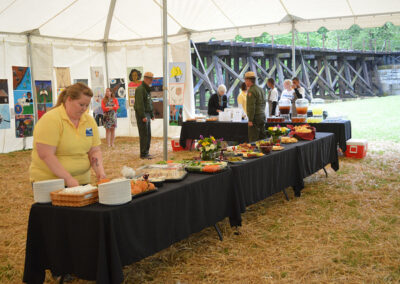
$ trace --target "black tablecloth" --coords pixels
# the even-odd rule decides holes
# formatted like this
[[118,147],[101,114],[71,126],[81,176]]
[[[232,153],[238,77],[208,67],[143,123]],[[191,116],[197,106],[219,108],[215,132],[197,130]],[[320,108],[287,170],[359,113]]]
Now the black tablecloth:
[[[186,140],[191,139],[199,139],[199,135],[208,136],[213,136],[217,138],[223,138],[227,141],[236,141],[240,143],[244,142],[248,140],[248,129],[247,122],[184,122],[182,126],[180,138],[180,144],[182,147],[186,147]],[[346,141],[351,138],[351,121],[347,120],[340,120],[342,121],[333,122],[311,123],[310,125],[314,126],[318,132],[328,132],[336,134],[335,135],[336,142],[344,152],[346,149]],[[277,125],[277,123],[266,123],[266,127]],[[282,126],[286,125],[284,122]],[[293,125],[297,124],[289,123]]]
[[125,205],[117,206],[109,206],[95,204],[81,208],[57,207],[50,204],[34,204],[30,211],[27,239],[24,278],[24,282],[35,283],[43,283],[45,269],[49,269],[57,275],[73,274],[82,279],[95,280],[99,283],[120,283],[123,279],[123,266],[147,257],[192,234],[215,224],[226,217],[230,218],[231,225],[241,225],[241,215],[246,207],[291,186],[296,190],[301,190],[303,186],[303,178],[317,171],[329,163],[337,170],[338,160],[334,135],[330,133],[317,133],[315,141],[301,141],[295,144],[285,145],[284,151],[274,152],[261,158],[249,160],[242,164],[235,165],[223,172],[213,175],[191,174],[183,181],[176,183],[167,183],[156,192],[133,200]]
[[[317,132],[325,132],[334,133],[335,135],[335,140],[336,142],[342,150],[343,152],[346,151],[346,141],[350,139],[351,139],[352,135],[351,130],[351,121],[349,120],[339,120],[341,121],[332,122],[310,123],[311,126],[315,127]],[[277,123],[266,123],[266,127],[273,126],[277,125]],[[291,125],[300,125],[305,123],[288,123]],[[284,123],[283,122],[282,126],[286,126],[288,124]]]
[[165,184],[155,193],[135,199],[128,203],[120,206],[108,206],[96,204],[80,208],[56,207],[49,204],[34,204],[31,209],[28,228],[24,277],[24,282],[33,283],[42,283],[44,279],[44,270],[49,269],[56,274],[73,274],[82,279],[93,280],[97,279],[97,283],[120,283],[123,279],[123,266],[139,260],[153,254],[190,235],[214,224],[232,214],[232,189],[231,169],[214,175],[190,174],[183,182]]
[[[339,167],[338,157],[334,134],[330,133],[317,133],[314,141],[300,141],[294,144],[284,144],[285,149],[278,152],[273,152],[261,158],[252,159],[240,164],[236,164],[231,166],[233,177],[233,184],[235,192],[235,210],[244,213],[247,206],[258,202],[266,198],[291,186],[297,194],[304,186],[303,179],[323,168],[330,163],[332,167],[336,172]],[[241,220],[240,214],[236,214],[240,219],[235,225],[241,225]],[[237,217],[234,221],[238,221]]]

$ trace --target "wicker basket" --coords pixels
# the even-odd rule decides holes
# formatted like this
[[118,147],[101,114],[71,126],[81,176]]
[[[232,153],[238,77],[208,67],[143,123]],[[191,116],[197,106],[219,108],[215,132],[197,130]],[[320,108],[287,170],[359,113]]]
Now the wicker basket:
[[84,206],[98,202],[98,190],[97,188],[81,194],[72,194],[60,193],[63,189],[51,192],[52,205],[57,206],[58,206],[80,207]]

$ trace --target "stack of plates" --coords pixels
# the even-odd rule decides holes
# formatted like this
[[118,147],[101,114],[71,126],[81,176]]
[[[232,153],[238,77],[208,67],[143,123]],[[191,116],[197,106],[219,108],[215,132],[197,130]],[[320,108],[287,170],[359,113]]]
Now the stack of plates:
[[100,184],[98,186],[99,203],[107,205],[118,205],[126,203],[132,200],[131,189],[131,184],[130,180],[126,179],[119,179],[117,180],[113,180],[109,182]]
[[34,201],[38,203],[46,203],[51,202],[51,199],[50,192],[57,190],[64,189],[65,185],[64,183],[64,179],[55,179],[51,180],[48,180],[36,182],[33,183],[33,189]]

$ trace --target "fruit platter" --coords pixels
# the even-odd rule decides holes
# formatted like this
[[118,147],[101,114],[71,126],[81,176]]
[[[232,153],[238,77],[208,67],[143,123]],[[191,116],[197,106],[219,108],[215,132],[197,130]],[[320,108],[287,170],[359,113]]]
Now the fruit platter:
[[235,164],[246,162],[245,161],[242,157],[238,156],[232,156],[230,158],[229,156],[226,160],[230,163]]
[[188,172],[205,173],[211,173],[211,174],[220,172],[226,169],[227,167],[227,162],[209,161],[190,161],[192,162],[186,164],[185,168]]
[[263,157],[265,154],[258,152],[253,151],[250,151],[243,153],[243,157],[249,159]]

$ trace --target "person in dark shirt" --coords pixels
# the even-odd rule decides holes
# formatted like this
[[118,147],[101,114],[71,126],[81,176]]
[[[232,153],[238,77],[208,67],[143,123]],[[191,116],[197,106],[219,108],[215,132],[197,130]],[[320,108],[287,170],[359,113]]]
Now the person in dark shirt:
[[227,106],[227,99],[226,92],[227,90],[225,85],[222,84],[218,86],[217,94],[213,94],[210,98],[208,104],[208,115],[213,116],[218,115],[219,112],[224,111],[224,110]]

